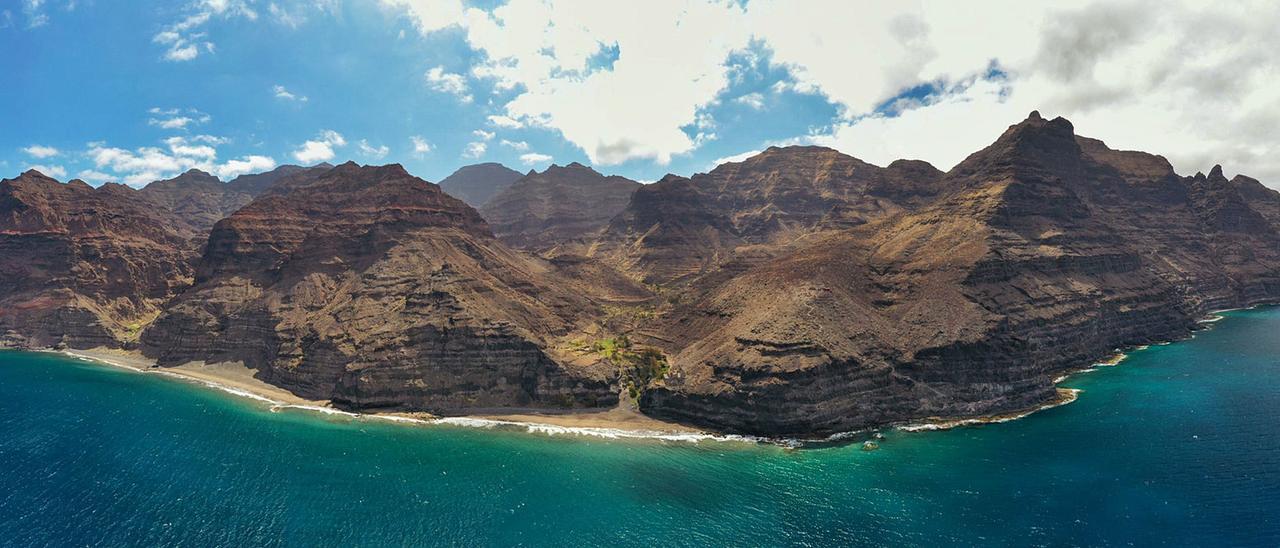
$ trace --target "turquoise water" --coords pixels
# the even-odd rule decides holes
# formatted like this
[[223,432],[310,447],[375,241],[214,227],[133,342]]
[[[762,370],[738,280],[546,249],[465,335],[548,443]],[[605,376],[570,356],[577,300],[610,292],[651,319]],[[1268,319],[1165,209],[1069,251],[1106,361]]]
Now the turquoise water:
[[1135,352],[1122,365],[1076,376],[1063,384],[1085,390],[1077,402],[1011,422],[934,432],[888,431],[879,452],[844,446],[790,451],[774,446],[724,442],[621,441],[437,426],[417,427],[320,416],[304,411],[271,412],[258,403],[164,377],[134,373],[47,354],[0,352],[0,545],[400,545],[404,544],[525,545],[861,544],[930,545],[1280,545],[1280,308],[1234,312],[1192,340]]

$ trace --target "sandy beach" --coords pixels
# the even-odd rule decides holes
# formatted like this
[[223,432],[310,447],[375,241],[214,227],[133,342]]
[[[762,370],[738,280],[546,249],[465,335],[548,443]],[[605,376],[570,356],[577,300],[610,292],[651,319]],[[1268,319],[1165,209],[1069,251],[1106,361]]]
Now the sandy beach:
[[302,398],[284,389],[255,378],[255,371],[239,362],[208,363],[194,362],[172,367],[157,368],[154,361],[138,353],[108,348],[96,348],[84,350],[63,350],[62,354],[137,371],[146,374],[157,374],[192,382],[238,395],[270,403],[277,407],[309,409],[321,412],[335,412],[356,416],[425,424],[446,424],[481,427],[525,427],[528,431],[552,434],[569,433],[617,438],[703,439],[719,438],[731,439],[735,437],[713,435],[694,428],[653,419],[630,409],[618,408],[603,410],[549,413],[529,410],[513,413],[487,413],[470,416],[436,417],[426,413],[350,413],[333,408],[328,400],[313,400]]
[[[136,352],[107,348],[63,350],[63,354],[125,368],[148,374],[158,374],[199,384],[272,404],[274,408],[294,408],[415,424],[441,424],[486,428],[515,428],[534,433],[587,435],[612,438],[659,439],[687,441],[709,440],[768,441],[752,437],[713,434],[690,427],[658,420],[622,406],[605,410],[551,412],[539,410],[520,410],[509,413],[489,412],[474,415],[439,417],[424,413],[353,413],[335,409],[327,400],[309,400],[256,378],[254,370],[238,362],[210,363],[193,362],[173,367],[157,368],[154,361]],[[935,417],[884,427],[910,431],[948,429],[963,426],[1005,422],[1022,418],[1040,411],[1068,404],[1078,399],[1079,390],[1059,388],[1053,400],[1028,409],[980,417]],[[1118,351],[1102,361],[1064,373],[1055,380],[1055,385],[1073,375],[1103,367],[1117,365],[1127,358],[1127,351]],[[828,441],[856,437],[861,431],[832,435]],[[1220,311],[1212,311],[1201,320],[1206,324],[1221,318]]]

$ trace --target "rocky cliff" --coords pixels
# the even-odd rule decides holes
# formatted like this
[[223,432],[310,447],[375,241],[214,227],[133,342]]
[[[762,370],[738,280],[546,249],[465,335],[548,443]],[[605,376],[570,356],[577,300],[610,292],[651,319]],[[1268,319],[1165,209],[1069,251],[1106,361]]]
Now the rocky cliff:
[[826,147],[773,147],[742,162],[724,164],[707,173],[688,178],[670,176],[637,191],[624,210],[614,217],[590,251],[596,256],[647,281],[660,284],[682,283],[715,270],[729,261],[754,262],[770,257],[812,233],[835,229],[848,229],[898,213],[934,196],[941,173],[923,161],[898,161],[883,169]]
[[448,414],[520,409],[594,408],[634,399],[645,414],[720,431],[808,437],[921,418],[987,415],[1030,408],[1056,399],[1055,377],[1128,346],[1187,336],[1206,310],[1280,302],[1280,194],[1241,174],[1228,179],[1221,168],[1182,177],[1159,155],[1112,149],[1101,141],[1076,135],[1071,122],[1033,114],[944,174],[925,162],[900,160],[882,168],[821,147],[779,147],[705,173],[642,185],[573,164],[527,175],[490,200],[480,212],[397,166],[343,166],[281,174],[213,225],[192,268],[190,236],[199,229],[173,220],[182,214],[207,221],[222,201],[173,200],[164,188],[210,186],[199,173],[140,192],[116,185],[61,184],[33,172],[0,183],[0,276],[17,282],[0,288],[0,328],[7,341],[32,344],[138,346],[161,363],[243,361],[268,382],[352,409],[422,410]]
[[439,186],[447,193],[462,200],[475,208],[480,208],[494,196],[507,188],[516,181],[522,178],[522,174],[501,164],[491,162],[465,166],[460,168],[444,179],[440,181]]
[[261,378],[302,395],[357,409],[422,410],[445,414],[500,409],[598,407],[616,404],[616,370],[594,361],[568,363],[553,356],[550,346],[599,314],[599,306],[559,280],[551,264],[516,253],[499,243],[474,209],[397,166],[368,167],[347,163],[308,181],[281,182],[271,191],[216,224],[197,269],[197,284],[177,299],[143,335],[143,351],[165,365],[196,361],[240,361],[258,370]]
[[1216,169],[1208,176],[1179,178],[1161,157],[1107,149],[1101,142],[1077,137],[1066,119],[1045,120],[1034,114],[954,168],[922,195],[938,195],[847,229],[815,232],[777,256],[731,276],[709,276],[692,284],[694,300],[671,310],[654,339],[671,357],[671,373],[643,396],[643,410],[654,415],[726,430],[779,435],[815,435],[931,416],[972,416],[1023,408],[1054,399],[1053,379],[1070,368],[1083,366],[1119,348],[1185,336],[1205,310],[1280,300],[1280,236],[1244,193],[1275,197],[1274,191],[1232,184]]
[[592,240],[629,202],[633,193],[643,185],[620,176],[606,176],[576,162],[565,166],[554,165],[542,172],[531,172],[493,197],[480,208],[481,214],[504,243],[525,250],[554,254],[567,250],[574,250]]
[[187,238],[158,207],[130,187],[108,183],[96,189],[77,179],[63,184],[32,170],[16,178],[0,181],[0,289],[0,336],[6,344],[38,346],[68,345],[78,347],[130,345],[136,340],[139,330],[158,314],[161,305],[191,282]]
[[268,172],[241,176],[227,183],[208,173],[195,169],[190,170],[174,178],[152,182],[141,189],[140,195],[165,209],[176,224],[175,228],[195,241],[196,248],[202,244],[214,224],[250,202],[280,180],[287,177],[313,176],[332,167],[326,163],[310,168],[291,165],[282,166]]

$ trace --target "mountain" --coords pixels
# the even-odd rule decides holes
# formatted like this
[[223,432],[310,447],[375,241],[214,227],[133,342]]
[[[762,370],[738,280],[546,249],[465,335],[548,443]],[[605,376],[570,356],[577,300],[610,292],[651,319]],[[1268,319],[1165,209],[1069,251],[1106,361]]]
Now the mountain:
[[480,211],[499,239],[513,247],[539,252],[585,243],[606,227],[612,218],[625,208],[641,184],[619,176],[605,176],[588,167],[575,162],[565,166],[553,165],[541,173],[532,171],[487,201]]
[[158,314],[161,305],[191,282],[186,236],[172,228],[172,220],[134,189],[110,182],[96,189],[77,179],[63,184],[36,171],[27,171],[16,178],[0,180],[0,280],[0,338],[8,343],[36,346],[68,345],[81,348],[104,345],[116,347],[133,343],[140,329]]
[[651,283],[671,284],[709,273],[731,260],[752,261],[771,256],[780,248],[816,231],[851,228],[904,211],[925,201],[938,192],[937,185],[942,173],[923,161],[898,161],[883,169],[826,147],[771,147],[742,162],[722,164],[710,172],[688,178],[670,176],[638,190],[626,208],[612,220],[594,247],[594,253]]
[[202,241],[216,222],[248,203],[282,178],[324,171],[333,166],[322,164],[311,168],[287,165],[259,174],[243,175],[228,183],[224,183],[215,176],[196,169],[190,170],[174,178],[152,182],[141,190],[141,195],[174,214],[179,223],[178,229],[189,236]]
[[[670,374],[644,394],[641,408],[652,415],[718,429],[786,436],[831,433],[932,416],[977,416],[1028,408],[1058,398],[1053,379],[1071,368],[1084,366],[1120,348],[1186,336],[1206,310],[1280,301],[1280,228],[1252,209],[1251,201],[1216,169],[1208,176],[1179,178],[1164,159],[1143,153],[1110,150],[1099,141],[1076,137],[1071,123],[1063,119],[1045,120],[1035,113],[930,185],[937,196],[846,229],[816,232],[740,272],[724,270],[690,282],[689,300],[667,311],[651,339],[670,356]],[[1276,192],[1247,187],[1274,204]]]
[[477,210],[397,166],[352,165],[281,174],[201,236],[178,216],[216,217],[226,185],[196,172],[147,190],[57,182],[32,171],[0,184],[0,275],[18,282],[0,289],[0,331],[6,344],[136,347],[165,367],[190,362],[243,362],[267,382],[350,409],[472,413],[633,406],[650,416],[718,431],[785,437],[811,437],[933,417],[972,417],[1017,412],[1062,400],[1054,379],[1127,347],[1186,337],[1209,310],[1280,302],[1280,194],[1241,174],[1228,179],[1220,166],[1185,177],[1157,154],[1111,149],[1101,140],[1078,136],[1071,122],[1034,113],[945,173],[924,162],[903,159],[882,167],[822,147],[781,147],[689,177],[670,175],[648,186],[573,164],[523,176]]
[[333,168],[331,164],[323,162],[314,166],[306,167],[295,165],[283,165],[266,172],[240,175],[227,183],[230,189],[247,194],[254,197],[261,195],[283,178],[307,173],[318,174]]
[[480,208],[494,196],[522,177],[521,173],[498,163],[483,163],[461,167],[444,179],[440,181],[439,186],[447,193],[462,200],[475,208]]
[[600,315],[600,306],[560,280],[551,264],[514,252],[498,242],[477,211],[396,165],[376,167],[346,163],[308,181],[281,182],[270,191],[216,224],[198,265],[196,285],[173,302],[142,336],[144,352],[166,366],[192,361],[240,361],[257,370],[260,378],[309,398],[327,399],[352,409],[393,409],[455,413],[496,409],[598,407],[616,404],[615,371],[599,362],[559,360],[553,346]]

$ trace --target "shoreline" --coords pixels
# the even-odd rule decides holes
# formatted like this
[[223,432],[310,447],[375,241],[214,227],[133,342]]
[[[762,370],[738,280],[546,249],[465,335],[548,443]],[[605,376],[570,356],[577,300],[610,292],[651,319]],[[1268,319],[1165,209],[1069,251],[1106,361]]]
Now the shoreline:
[[[454,416],[437,416],[426,413],[387,412],[358,413],[334,408],[326,400],[309,400],[255,378],[255,370],[236,362],[210,364],[193,362],[173,367],[157,368],[155,362],[135,352],[102,347],[84,350],[24,349],[29,351],[55,353],[92,363],[97,363],[145,374],[154,374],[199,385],[269,405],[270,412],[294,409],[324,414],[425,426],[449,426],[516,431],[552,436],[571,435],[618,439],[700,442],[709,441],[768,443],[790,448],[852,441],[885,430],[912,432],[947,430],[959,427],[1001,423],[1021,419],[1041,411],[1067,405],[1077,400],[1082,390],[1057,387],[1057,398],[1026,409],[972,417],[932,417],[839,433],[812,439],[776,438],[713,433],[682,425],[660,421],[631,410],[617,408],[601,411],[576,411],[556,413],[540,413],[531,411]],[[1075,375],[1118,365],[1128,358],[1129,353],[1147,348],[1152,345],[1142,345],[1118,350],[1110,358],[1063,373],[1052,380],[1055,386]],[[1207,313],[1197,323],[1208,328],[1222,319],[1221,313],[1258,308],[1261,304],[1249,307],[1215,310]],[[1152,344],[1165,345],[1173,341]]]

